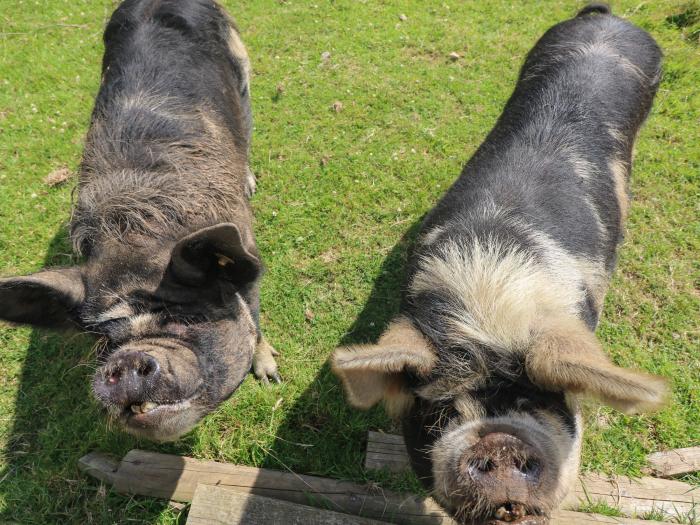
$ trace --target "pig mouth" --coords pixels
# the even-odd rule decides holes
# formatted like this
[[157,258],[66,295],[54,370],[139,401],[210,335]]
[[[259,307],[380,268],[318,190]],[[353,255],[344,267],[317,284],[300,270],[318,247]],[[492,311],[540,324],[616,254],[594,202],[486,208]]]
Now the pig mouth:
[[525,505],[519,503],[507,502],[497,508],[490,520],[486,521],[486,525],[502,525],[506,524],[521,525],[546,525],[549,520],[545,516],[533,514],[529,514]]
[[194,394],[184,399],[175,402],[165,403],[160,403],[149,401],[142,402],[141,404],[132,404],[123,408],[119,418],[122,423],[128,427],[144,428],[156,426],[166,418],[187,410],[191,408],[196,400],[201,396],[202,392],[199,391]]
[[549,518],[538,510],[524,504],[510,501],[500,505],[496,504],[488,510],[484,509],[480,516],[469,516],[458,512],[453,515],[458,523],[465,525],[545,525],[549,524]]

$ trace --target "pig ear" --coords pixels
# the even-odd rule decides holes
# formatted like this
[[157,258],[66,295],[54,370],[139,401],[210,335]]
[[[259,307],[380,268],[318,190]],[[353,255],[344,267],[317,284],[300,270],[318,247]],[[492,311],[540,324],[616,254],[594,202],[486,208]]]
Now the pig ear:
[[68,268],[42,271],[31,275],[4,279],[0,279],[0,319],[16,323],[52,328],[67,328],[75,325],[78,319],[79,311],[84,302],[85,290],[80,270],[76,268]]
[[416,329],[410,321],[404,318],[399,318],[391,323],[377,344],[342,347],[335,350],[331,358],[331,366],[333,371],[342,381],[350,404],[358,408],[367,409],[383,399],[390,413],[397,414],[412,400],[403,387],[403,373],[407,371],[420,375],[428,375],[436,365],[437,357],[431,346],[420,331]]
[[204,228],[187,236],[179,241],[173,250],[169,270],[172,276],[181,284],[192,285],[200,285],[211,279],[224,279],[240,286],[254,281],[258,276],[262,268],[253,239],[243,233],[234,223],[224,223]]
[[619,367],[610,362],[593,333],[579,319],[566,319],[545,330],[539,336],[535,345],[528,353],[526,359],[526,368],[528,375],[533,382],[545,389],[578,393],[595,397],[608,405],[627,413],[635,413],[659,408],[665,402],[667,390],[665,380],[661,377]]

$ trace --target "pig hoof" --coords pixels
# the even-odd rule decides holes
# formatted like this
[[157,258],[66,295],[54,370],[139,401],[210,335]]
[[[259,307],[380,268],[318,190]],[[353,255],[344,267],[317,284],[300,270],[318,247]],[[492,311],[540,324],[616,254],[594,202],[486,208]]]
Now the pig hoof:
[[270,378],[276,383],[280,384],[282,381],[278,371],[278,368],[274,357],[280,354],[263,338],[258,345],[253,358],[253,372],[257,379],[267,386]]
[[250,167],[246,167],[246,194],[249,199],[255,194],[257,185],[255,176]]

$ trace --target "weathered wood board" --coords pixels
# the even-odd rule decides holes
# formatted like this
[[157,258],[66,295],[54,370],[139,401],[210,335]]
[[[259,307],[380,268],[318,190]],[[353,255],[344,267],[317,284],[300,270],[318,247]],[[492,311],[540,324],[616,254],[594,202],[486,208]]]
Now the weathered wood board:
[[232,525],[381,525],[383,522],[297,504],[261,496],[240,493],[214,486],[201,484],[196,487],[186,525],[210,525],[215,524]]
[[660,477],[671,477],[700,471],[700,447],[691,447],[654,453],[647,456],[650,466],[650,473],[655,476]]
[[[562,506],[568,509],[577,509],[583,504],[602,502],[619,509],[627,515],[641,515],[653,511],[663,512],[670,519],[689,512],[700,512],[700,488],[681,482],[650,477],[635,479],[624,477],[611,477],[594,474],[586,474],[581,476]],[[392,471],[399,471],[410,467],[409,461],[402,436],[369,431],[368,435],[367,452],[365,467],[369,469],[387,468]],[[682,458],[677,458],[674,463],[676,467],[681,461],[694,462],[693,454],[687,454]]]
[[564,508],[576,509],[582,504],[601,502],[618,509],[626,515],[641,515],[654,511],[662,512],[665,519],[675,518],[681,515],[700,511],[700,487],[694,487],[686,483],[650,477],[635,479],[619,476],[605,476],[597,474],[587,474],[581,476],[562,506]]
[[406,451],[404,441],[402,436],[398,435],[369,431],[368,436],[367,449],[365,461],[365,468],[369,470],[377,470],[385,468],[393,472],[399,472],[410,468],[410,463],[408,455]]
[[355,483],[273,470],[261,469],[136,450],[132,450],[120,461],[113,459],[108,461],[102,454],[94,453],[81,458],[79,465],[82,470],[112,485],[116,491],[179,501],[191,501],[198,483],[214,485],[241,493],[259,495],[389,522],[422,525],[443,525],[451,522],[435,502],[415,495],[398,494]]
[[[292,473],[228,464],[136,450],[132,450],[120,461],[99,453],[92,453],[80,459],[79,466],[83,471],[113,485],[115,491],[181,501],[192,501],[198,484],[211,485],[245,495],[265,496],[298,504],[316,507],[401,525],[455,525],[454,521],[431,499],[409,494],[400,494],[355,483]],[[659,525],[655,522],[562,511],[551,520],[551,525],[589,525],[594,524]]]
[[594,514],[590,514],[568,511],[561,511],[551,520],[550,525],[590,525],[594,524],[637,525],[662,525],[662,522],[646,520],[641,520],[622,517],[613,517]]

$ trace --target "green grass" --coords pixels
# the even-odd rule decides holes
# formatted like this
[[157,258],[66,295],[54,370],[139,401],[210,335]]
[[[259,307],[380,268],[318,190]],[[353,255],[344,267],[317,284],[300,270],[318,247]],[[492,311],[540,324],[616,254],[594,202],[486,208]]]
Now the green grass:
[[675,512],[672,510],[669,512],[660,511],[655,509],[638,516],[638,519],[660,521],[667,521],[684,525],[700,525],[700,504],[696,504],[691,507],[691,509],[686,512]]
[[[615,507],[611,506],[604,502],[592,502],[579,506],[578,511],[586,513],[593,513],[607,516],[616,517],[624,516],[619,509]],[[663,515],[660,517],[663,518]]]
[[[363,414],[346,407],[339,386],[324,363],[334,345],[374,338],[396,310],[405,251],[423,214],[436,202],[492,126],[512,88],[525,53],[549,26],[574,14],[580,2],[535,2],[294,0],[230,2],[255,66],[252,90],[256,124],[252,163],[260,182],[255,204],[259,244],[269,269],[263,287],[263,322],[268,337],[279,350],[284,385],[265,389],[249,377],[237,395],[180,442],[161,446],[137,441],[106,426],[89,391],[92,358],[90,339],[22,329],[0,329],[0,519],[28,523],[183,523],[185,517],[162,501],[116,495],[77,471],[77,458],[93,449],[122,454],[133,447],[381,484],[386,488],[417,490],[415,478],[365,473],[361,467],[366,429],[392,429],[380,408]],[[619,0],[614,10],[650,31],[666,51],[665,74],[652,115],[639,138],[632,187],[634,198],[627,235],[598,334],[616,362],[667,375],[674,389],[669,408],[653,416],[628,417],[593,406],[587,409],[588,428],[583,456],[583,469],[640,475],[646,452],[700,444],[700,367],[698,322],[700,311],[700,209],[700,52],[696,33],[699,2]],[[0,275],[12,275],[72,261],[65,235],[72,183],[50,189],[41,181],[54,168],[77,166],[93,100],[98,87],[102,27],[115,4],[106,0],[0,0]],[[447,57],[454,50],[463,57],[453,63]],[[339,113],[330,108],[338,100],[344,105]]]

